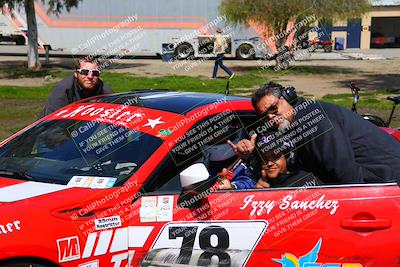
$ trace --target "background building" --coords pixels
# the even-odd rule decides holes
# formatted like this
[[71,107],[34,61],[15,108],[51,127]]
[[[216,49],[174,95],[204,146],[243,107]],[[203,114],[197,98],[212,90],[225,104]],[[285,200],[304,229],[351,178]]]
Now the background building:
[[365,14],[363,18],[345,21],[339,21],[332,24],[326,23],[320,23],[321,29],[325,32],[321,39],[330,40],[337,40],[341,39],[343,42],[344,48],[359,48],[363,49],[376,48],[387,48],[400,47],[400,0],[375,0],[370,2],[373,7],[371,11]]

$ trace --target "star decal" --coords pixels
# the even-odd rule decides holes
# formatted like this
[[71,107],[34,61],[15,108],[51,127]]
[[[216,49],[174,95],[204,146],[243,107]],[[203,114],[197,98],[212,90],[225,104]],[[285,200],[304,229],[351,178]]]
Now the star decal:
[[156,125],[165,123],[159,119],[163,118],[161,116],[156,119],[147,119],[148,121],[148,123],[144,124],[143,127],[148,126],[149,126],[153,129],[154,129]]

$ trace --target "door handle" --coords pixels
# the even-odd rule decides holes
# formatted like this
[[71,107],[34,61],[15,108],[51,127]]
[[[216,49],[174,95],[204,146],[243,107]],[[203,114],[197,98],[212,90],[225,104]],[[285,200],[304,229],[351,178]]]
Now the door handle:
[[371,232],[373,231],[386,229],[391,227],[392,225],[392,221],[388,219],[384,218],[352,218],[350,219],[342,219],[340,223],[340,226],[344,229],[351,230],[359,232]]

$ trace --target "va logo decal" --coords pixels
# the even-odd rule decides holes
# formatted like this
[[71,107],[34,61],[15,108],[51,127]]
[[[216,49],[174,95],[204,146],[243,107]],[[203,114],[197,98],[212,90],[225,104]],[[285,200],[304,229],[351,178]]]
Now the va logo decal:
[[363,267],[362,264],[356,263],[327,263],[325,264],[316,262],[318,258],[318,254],[320,250],[322,243],[322,238],[320,238],[317,243],[314,247],[309,253],[298,258],[294,255],[290,253],[285,253],[281,259],[271,259],[275,262],[279,263],[283,267]]

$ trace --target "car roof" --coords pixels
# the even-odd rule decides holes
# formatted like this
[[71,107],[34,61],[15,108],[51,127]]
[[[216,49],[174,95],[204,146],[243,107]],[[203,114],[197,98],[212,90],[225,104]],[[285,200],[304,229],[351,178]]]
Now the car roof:
[[124,93],[105,95],[89,99],[85,101],[80,101],[80,103],[90,102],[119,104],[142,107],[170,112],[184,115],[193,110],[202,106],[205,106],[213,103],[225,101],[229,102],[232,101],[249,101],[249,97],[227,96],[220,94],[205,93],[183,92],[171,91],[159,89],[156,90],[152,89],[142,90],[128,93]]

